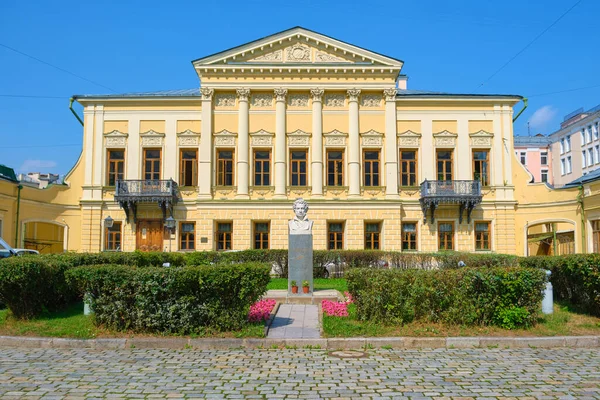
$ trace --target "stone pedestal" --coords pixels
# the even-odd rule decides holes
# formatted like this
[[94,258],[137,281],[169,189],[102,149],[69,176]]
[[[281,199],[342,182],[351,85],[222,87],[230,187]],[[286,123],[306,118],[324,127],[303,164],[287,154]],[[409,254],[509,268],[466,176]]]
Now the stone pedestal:
[[[305,234],[289,234],[288,261],[288,295],[293,296],[311,296],[314,290],[313,281],[313,239],[312,232]],[[309,294],[304,294],[302,288],[302,282],[305,280],[309,281],[310,287]],[[291,287],[291,280],[297,281],[298,289],[298,294],[292,294]]]

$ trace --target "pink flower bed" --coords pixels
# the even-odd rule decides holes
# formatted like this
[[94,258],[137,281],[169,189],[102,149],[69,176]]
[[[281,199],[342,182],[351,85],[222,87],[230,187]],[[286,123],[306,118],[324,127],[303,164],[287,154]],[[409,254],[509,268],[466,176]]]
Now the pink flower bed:
[[251,322],[258,322],[267,320],[269,317],[271,312],[276,304],[276,301],[273,299],[264,299],[266,300],[261,300],[253,304],[250,308],[248,319]]
[[348,316],[348,309],[347,311],[348,304],[352,303],[353,301],[352,297],[349,292],[343,292],[347,300],[344,302],[335,302],[327,300],[323,300],[321,304],[322,304],[322,308],[324,313],[328,316],[335,316],[344,317]]

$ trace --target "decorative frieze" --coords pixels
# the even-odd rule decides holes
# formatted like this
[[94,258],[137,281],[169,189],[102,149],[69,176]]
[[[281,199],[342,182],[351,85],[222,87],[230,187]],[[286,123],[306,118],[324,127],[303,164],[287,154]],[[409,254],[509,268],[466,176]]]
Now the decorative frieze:
[[250,134],[251,138],[251,142],[252,146],[259,146],[257,147],[266,146],[272,146],[272,142],[274,135],[274,134],[261,129],[262,130]]
[[182,131],[184,132],[177,133],[179,146],[198,146],[200,143],[200,133],[194,132],[188,129],[189,130]]
[[286,61],[291,62],[311,62],[311,49],[310,47],[300,43],[297,43],[287,48],[286,49]]
[[104,134],[105,140],[105,147],[125,147],[126,145],[128,134],[121,132],[117,130],[112,131]]
[[323,135],[325,139],[325,146],[342,146],[342,147],[346,145],[346,139],[348,135],[349,134],[345,133],[335,130],[331,131],[331,132],[323,134]]
[[353,88],[355,89],[351,89],[347,90],[347,94],[349,99],[349,101],[353,102],[353,101],[357,102],[361,92],[361,90],[359,89]]
[[344,59],[325,52],[319,51],[317,51],[315,57],[315,61],[318,62],[328,63],[331,62],[335,63],[344,62],[348,62],[350,61]]
[[376,130],[370,130],[370,131],[363,133],[360,135],[362,139],[362,146],[367,147],[377,147],[382,146],[382,143],[383,133],[375,131]]
[[231,93],[219,93],[215,95],[215,99],[216,107],[235,107],[235,94]]
[[309,98],[308,94],[290,94],[288,97],[288,105],[292,107],[307,107]]
[[305,132],[301,130],[296,130],[296,131],[289,133],[288,134],[288,145],[291,146],[309,146],[310,142],[310,133]]
[[252,95],[251,105],[254,107],[268,107],[272,106],[273,95],[269,93],[259,93]]
[[212,100],[212,98],[214,94],[214,89],[210,88],[202,88],[200,89],[201,93],[201,99],[207,101]]
[[325,105],[326,107],[339,108],[344,107],[345,103],[345,98],[343,94],[329,94],[325,96]]
[[409,130],[404,132],[397,134],[398,138],[398,143],[399,147],[419,147],[420,145],[421,134]]
[[446,130],[441,132],[435,133],[433,134],[434,140],[435,145],[439,147],[456,147],[456,139],[458,135]]
[[225,130],[223,130],[219,132],[214,134],[214,145],[217,146],[235,146],[235,139],[237,135],[238,134]]
[[165,134],[164,133],[160,133],[153,130],[151,130],[140,134],[142,146],[162,146]]
[[366,94],[361,97],[361,106],[364,107],[380,107],[382,98],[381,95],[377,94]]
[[281,62],[283,59],[283,52],[282,50],[278,50],[273,52],[262,55],[251,60],[250,61],[264,62],[277,61]]
[[475,146],[480,147],[491,147],[492,145],[493,133],[492,133],[482,130],[479,131],[474,133],[470,133],[469,135],[471,139],[471,145],[475,147]]

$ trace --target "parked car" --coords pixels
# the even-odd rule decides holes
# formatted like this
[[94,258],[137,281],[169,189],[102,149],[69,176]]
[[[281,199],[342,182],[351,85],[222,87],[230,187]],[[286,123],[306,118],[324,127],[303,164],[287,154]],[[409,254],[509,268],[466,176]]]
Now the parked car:
[[35,255],[39,255],[39,251],[30,249],[26,249],[18,248],[17,249],[13,248],[0,237],[0,259],[7,258],[12,256]]

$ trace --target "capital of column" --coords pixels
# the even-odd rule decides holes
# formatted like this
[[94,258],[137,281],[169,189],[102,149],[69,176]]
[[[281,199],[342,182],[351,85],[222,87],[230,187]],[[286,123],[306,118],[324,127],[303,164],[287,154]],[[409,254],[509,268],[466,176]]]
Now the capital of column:
[[395,101],[397,92],[397,89],[395,88],[388,88],[383,91],[386,101]]
[[277,102],[285,102],[288,91],[287,89],[282,88],[278,88],[274,90],[274,94]]
[[358,98],[361,92],[361,90],[359,89],[353,88],[355,89],[351,89],[347,90],[347,94],[350,102],[358,102]]
[[324,91],[323,89],[315,88],[316,89],[311,89],[310,91],[312,98],[313,102],[321,102],[323,97]]
[[241,101],[248,101],[250,93],[250,89],[242,88],[236,90],[237,96],[240,102]]
[[201,87],[200,92],[201,90],[202,100],[208,101],[212,100],[213,94],[214,96],[214,89],[210,88],[202,88]]

